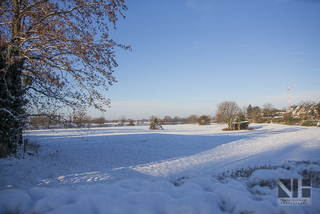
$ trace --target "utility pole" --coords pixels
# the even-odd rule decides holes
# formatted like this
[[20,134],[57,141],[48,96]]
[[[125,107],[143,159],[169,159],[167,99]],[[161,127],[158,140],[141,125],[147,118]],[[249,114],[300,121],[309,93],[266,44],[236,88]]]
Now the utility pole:
[[287,108],[290,109],[291,105],[290,91],[290,86],[288,82],[287,93]]

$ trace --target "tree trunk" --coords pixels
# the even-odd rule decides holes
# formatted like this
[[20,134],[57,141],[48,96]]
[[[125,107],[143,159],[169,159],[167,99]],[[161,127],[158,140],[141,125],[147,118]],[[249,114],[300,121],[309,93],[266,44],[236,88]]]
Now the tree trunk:
[[23,107],[26,103],[24,96],[25,92],[22,85],[22,73],[24,61],[20,58],[19,43],[18,35],[21,27],[20,8],[21,1],[15,0],[13,2],[14,6],[13,10],[14,16],[11,27],[12,41],[10,45],[3,44],[0,48],[0,108],[5,110],[0,111],[0,143],[6,147],[10,153],[15,153],[18,145],[22,143],[23,117],[19,117],[26,112]]

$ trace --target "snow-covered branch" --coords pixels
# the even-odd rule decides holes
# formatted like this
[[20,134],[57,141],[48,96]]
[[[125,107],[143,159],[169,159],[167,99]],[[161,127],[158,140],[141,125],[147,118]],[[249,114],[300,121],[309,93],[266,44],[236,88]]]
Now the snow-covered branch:
[[18,117],[16,117],[16,116],[12,114],[12,112],[4,108],[0,108],[0,111],[5,111],[6,112],[16,120],[19,121]]

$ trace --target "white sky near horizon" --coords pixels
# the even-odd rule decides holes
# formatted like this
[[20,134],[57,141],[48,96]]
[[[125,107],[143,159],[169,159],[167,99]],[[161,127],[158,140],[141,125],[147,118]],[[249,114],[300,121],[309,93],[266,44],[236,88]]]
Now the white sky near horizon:
[[136,0],[126,2],[128,9],[125,13],[126,19],[120,18],[116,26],[118,30],[111,30],[110,36],[119,43],[132,46],[132,51],[116,50],[116,57],[119,67],[115,68],[114,75],[118,81],[104,95],[111,99],[111,107],[103,114],[97,110],[89,109],[88,114],[94,117],[104,116],[107,120],[114,119],[124,116],[128,119],[147,119],[153,115],[162,118],[166,115],[184,117],[194,114],[203,115],[215,114],[217,104],[226,101],[235,101],[241,108],[249,105],[262,107],[264,103],[270,103],[279,109],[287,106],[287,85],[290,84],[291,92],[291,104],[297,104],[302,100],[320,101],[320,1],[312,0],[180,0]]

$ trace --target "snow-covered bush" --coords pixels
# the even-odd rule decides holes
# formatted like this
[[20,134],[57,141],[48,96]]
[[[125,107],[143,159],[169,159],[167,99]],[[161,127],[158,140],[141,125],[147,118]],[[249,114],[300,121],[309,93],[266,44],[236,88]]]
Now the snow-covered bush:
[[153,118],[150,124],[150,125],[149,129],[154,130],[162,130],[163,129],[161,125],[159,123],[157,119],[158,118]]
[[236,169],[229,171],[220,173],[217,178],[221,183],[226,182],[228,179],[249,178],[248,187],[252,188],[257,185],[260,186],[266,186],[272,189],[276,187],[276,183],[278,178],[285,177],[297,177],[310,178],[312,182],[312,186],[318,188],[320,185],[320,161],[316,162],[304,161],[289,161],[283,165],[275,166],[269,165],[249,167],[245,168]]

